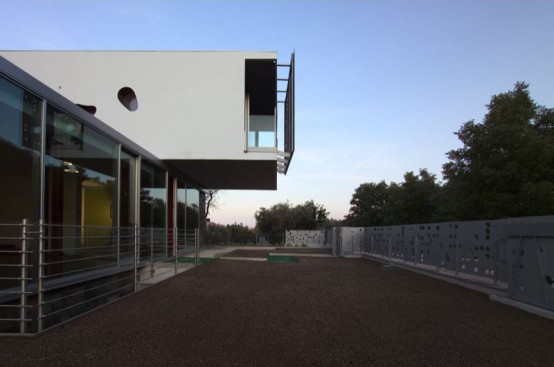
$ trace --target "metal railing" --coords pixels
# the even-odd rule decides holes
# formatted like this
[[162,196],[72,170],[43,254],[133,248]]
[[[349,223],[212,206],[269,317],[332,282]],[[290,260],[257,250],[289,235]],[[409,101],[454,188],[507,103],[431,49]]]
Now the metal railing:
[[157,282],[197,265],[200,248],[200,233],[198,229],[188,231],[162,228],[82,226],[34,223],[25,220],[17,224],[0,224],[0,335],[31,335],[41,332],[124,296],[131,294]]

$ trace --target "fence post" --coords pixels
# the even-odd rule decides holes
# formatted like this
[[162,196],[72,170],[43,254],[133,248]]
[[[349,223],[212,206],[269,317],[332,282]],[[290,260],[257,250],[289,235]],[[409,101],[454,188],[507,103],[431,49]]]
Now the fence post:
[[116,230],[116,234],[117,238],[116,238],[117,256],[117,267],[120,267],[120,255],[121,239],[120,241],[121,233],[119,225]]
[[22,224],[21,251],[21,268],[20,275],[21,279],[20,288],[20,333],[25,335],[25,326],[27,299],[27,241],[26,237],[27,227],[27,219],[23,219]]
[[38,258],[37,291],[37,329],[38,333],[42,332],[43,328],[43,313],[44,291],[43,287],[44,269],[44,224],[42,218],[39,222],[39,230],[38,253]]
[[150,274],[152,278],[154,275],[154,227],[151,227],[150,250],[150,261],[151,269]]
[[137,292],[139,279],[138,278],[138,268],[140,259],[139,252],[140,241],[139,240],[139,229],[137,224],[135,223],[133,227],[133,231],[134,263],[134,292]]
[[195,266],[198,266],[199,248],[199,228],[195,228]]
[[178,243],[178,238],[177,227],[176,224],[173,228],[173,232],[172,236],[173,240],[173,252],[175,268],[175,275],[177,275],[178,269],[178,262],[177,257],[178,253],[177,249]]

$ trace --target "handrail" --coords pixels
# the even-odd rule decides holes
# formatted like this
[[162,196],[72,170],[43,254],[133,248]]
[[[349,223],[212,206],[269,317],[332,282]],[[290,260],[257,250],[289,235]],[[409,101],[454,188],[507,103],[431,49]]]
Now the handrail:
[[177,274],[183,269],[192,265],[179,261],[178,257],[195,252],[194,266],[198,265],[199,239],[201,233],[197,230],[137,226],[127,227],[67,225],[23,220],[21,223],[0,223],[0,269],[0,335],[29,335],[40,333],[82,313],[118,298],[143,289],[150,284]]

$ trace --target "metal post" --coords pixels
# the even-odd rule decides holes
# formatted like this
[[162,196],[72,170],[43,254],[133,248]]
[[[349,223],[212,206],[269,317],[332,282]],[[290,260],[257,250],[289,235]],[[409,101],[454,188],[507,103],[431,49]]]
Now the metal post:
[[195,228],[195,266],[198,266],[199,248],[199,228]]
[[151,232],[150,251],[151,259],[150,257],[151,267],[151,277],[155,276],[154,275],[154,229],[155,228],[151,227]]
[[178,266],[177,255],[178,253],[177,248],[178,242],[177,227],[176,224],[173,228],[173,232],[172,236],[173,240],[173,251],[175,271],[175,275],[177,275]]
[[133,230],[134,236],[133,240],[134,248],[134,292],[137,292],[138,288],[138,268],[140,259],[139,254],[139,236],[138,238],[139,232],[138,225],[134,224]]
[[120,219],[121,207],[121,154],[122,144],[119,142],[117,149],[117,181],[116,208],[115,213],[116,221],[117,233],[116,231],[117,236],[116,240],[117,252],[117,267],[121,266],[120,265],[120,261],[121,251],[120,249],[121,245],[121,221]]
[[21,286],[20,295],[20,333],[23,334],[25,333],[25,322],[26,316],[27,296],[27,256],[26,252],[27,250],[26,235],[27,219],[23,219],[22,224],[22,229],[21,252],[21,281],[20,288]]
[[39,231],[38,254],[38,269],[37,281],[38,285],[37,294],[37,323],[38,321],[37,329],[38,333],[42,332],[43,328],[43,304],[44,296],[43,292],[44,264],[44,224],[42,218],[39,221]]
[[120,259],[121,255],[120,251],[121,243],[120,239],[121,235],[121,231],[119,225],[118,225],[116,229],[116,235],[117,237],[116,241],[117,253],[117,267],[120,267]]

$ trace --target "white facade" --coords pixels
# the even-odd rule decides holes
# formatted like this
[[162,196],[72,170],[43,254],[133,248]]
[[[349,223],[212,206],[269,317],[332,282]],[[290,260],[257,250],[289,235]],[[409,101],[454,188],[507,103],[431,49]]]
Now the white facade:
[[[1,51],[1,55],[76,104],[96,107],[96,117],[147,150],[195,178],[207,188],[238,189],[275,189],[277,172],[277,144],[260,148],[248,146],[248,93],[245,81],[247,60],[265,61],[266,74],[253,76],[272,88],[276,107],[276,52],[227,52],[63,51]],[[134,112],[125,108],[118,98],[118,92],[125,87],[131,88],[136,96],[138,107]],[[274,80],[267,81],[267,69]]]

